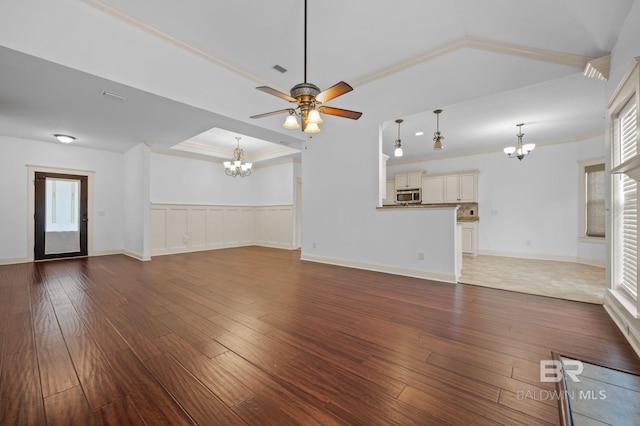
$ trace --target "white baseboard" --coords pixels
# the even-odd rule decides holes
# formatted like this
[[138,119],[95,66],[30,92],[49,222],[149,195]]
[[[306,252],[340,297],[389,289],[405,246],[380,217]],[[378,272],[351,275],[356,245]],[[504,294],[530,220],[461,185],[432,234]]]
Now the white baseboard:
[[23,258],[4,259],[0,259],[0,265],[6,265],[15,264],[28,263],[32,261],[25,257]]
[[415,269],[399,267],[391,265],[378,264],[351,260],[304,254],[301,255],[301,260],[309,261],[366,270],[424,279],[448,283],[458,283],[454,273],[448,274],[446,273]]
[[591,259],[579,257],[554,255],[534,253],[522,253],[508,252],[489,250],[480,250],[478,255],[516,258],[523,259],[538,260],[559,261],[564,262],[577,263],[605,268],[605,265],[604,261],[596,259]]
[[638,317],[637,308],[635,313],[630,312],[625,306],[625,304],[620,298],[616,296],[612,290],[608,289],[605,293],[604,308],[626,338],[638,356],[640,357],[640,319]]
[[119,254],[123,254],[123,250],[121,249],[117,249],[119,250],[110,250],[94,251],[91,255],[90,257],[99,256],[115,255]]
[[122,254],[126,255],[135,259],[142,261],[148,261],[152,259],[148,256],[145,257],[142,253],[136,252],[131,250],[123,249]]

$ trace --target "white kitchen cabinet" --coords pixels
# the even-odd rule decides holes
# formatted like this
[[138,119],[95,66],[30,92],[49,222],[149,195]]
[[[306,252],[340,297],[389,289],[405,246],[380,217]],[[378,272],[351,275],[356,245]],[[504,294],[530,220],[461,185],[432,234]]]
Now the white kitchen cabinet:
[[448,175],[444,176],[444,202],[477,202],[477,173],[461,173],[463,174]]
[[425,204],[444,203],[444,195],[443,176],[433,176],[431,177],[423,177],[422,182],[422,203]]
[[462,240],[462,250],[463,254],[471,255],[476,256],[478,253],[478,222],[462,222],[461,238]]
[[384,200],[383,201],[383,205],[394,205],[396,200],[395,180],[387,180],[386,183],[386,195]]
[[396,190],[420,188],[422,183],[422,177],[423,173],[420,171],[416,171],[418,172],[398,173],[395,176],[395,186]]
[[477,173],[464,173],[459,175],[459,186],[460,202],[477,202]]

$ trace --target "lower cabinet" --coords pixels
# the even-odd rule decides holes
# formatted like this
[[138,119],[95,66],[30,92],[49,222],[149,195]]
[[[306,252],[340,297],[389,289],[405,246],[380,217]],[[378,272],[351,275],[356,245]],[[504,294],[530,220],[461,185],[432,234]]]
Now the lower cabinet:
[[463,254],[471,255],[476,256],[478,253],[478,222],[462,222],[461,236],[462,242],[462,250]]

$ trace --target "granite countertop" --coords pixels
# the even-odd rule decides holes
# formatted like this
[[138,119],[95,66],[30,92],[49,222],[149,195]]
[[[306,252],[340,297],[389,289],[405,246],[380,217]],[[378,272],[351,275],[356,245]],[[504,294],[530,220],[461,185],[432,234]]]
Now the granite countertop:
[[[376,207],[376,209],[384,210],[387,209],[431,209],[454,208],[460,206],[460,204],[450,203],[448,204],[419,204],[397,205],[384,205],[380,207]],[[458,222],[475,222],[479,221],[479,217],[476,215],[471,216],[469,215],[462,216],[458,216],[457,219]],[[458,214],[462,211],[459,209]],[[477,211],[477,207],[473,210]]]
[[477,216],[473,216],[475,217],[467,217],[457,218],[457,221],[460,222],[475,222],[479,221],[479,217]]

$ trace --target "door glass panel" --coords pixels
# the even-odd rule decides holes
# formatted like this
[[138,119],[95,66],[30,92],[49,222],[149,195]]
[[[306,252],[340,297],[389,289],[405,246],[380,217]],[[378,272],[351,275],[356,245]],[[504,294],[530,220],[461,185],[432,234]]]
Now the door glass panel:
[[45,254],[67,253],[80,251],[80,180],[52,178],[46,177],[46,212],[45,235]]

